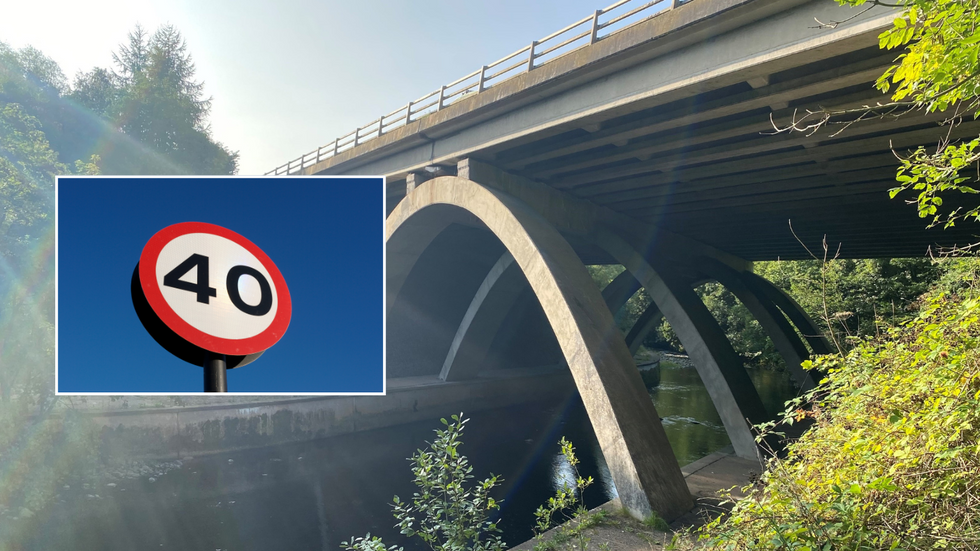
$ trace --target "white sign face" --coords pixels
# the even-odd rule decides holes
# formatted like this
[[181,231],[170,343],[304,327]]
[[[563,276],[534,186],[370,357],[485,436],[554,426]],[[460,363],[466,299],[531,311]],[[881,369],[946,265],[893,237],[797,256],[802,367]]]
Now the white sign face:
[[[164,246],[158,258],[156,268],[156,280],[167,303],[180,318],[204,333],[224,339],[245,339],[259,334],[269,327],[277,311],[278,302],[271,276],[259,260],[241,245],[218,235],[202,233],[192,233],[177,237]],[[240,265],[250,270],[232,270]],[[235,304],[246,306],[245,311]]]
[[291,303],[284,279],[276,266],[255,244],[238,234],[219,226],[195,222],[187,222],[166,227],[152,237],[145,247],[140,259],[139,272],[140,285],[152,310],[163,323],[183,339],[205,350],[221,354],[240,355],[253,354],[267,349],[281,337],[288,325],[291,314]]

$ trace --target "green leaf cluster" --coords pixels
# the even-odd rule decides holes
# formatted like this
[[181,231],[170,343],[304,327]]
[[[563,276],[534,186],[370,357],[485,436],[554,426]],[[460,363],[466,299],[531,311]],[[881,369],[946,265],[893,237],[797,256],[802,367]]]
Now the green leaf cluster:
[[[980,118],[980,0],[905,0],[899,4],[904,8],[891,27],[878,37],[881,49],[902,49],[895,62],[875,83],[882,92],[891,93],[892,100],[926,112],[947,112],[949,117],[943,124],[948,127],[935,148],[919,147],[903,158],[897,174],[898,186],[889,191],[892,197],[906,190],[917,192],[915,202],[920,217],[930,219],[930,226],[941,225],[948,227],[962,219],[975,221],[980,219],[980,207],[944,209],[944,197],[951,193],[975,194],[980,157],[980,138],[964,141],[951,139],[949,134],[963,117]],[[878,0],[836,0],[841,4],[857,6],[864,4],[887,4]]]
[[568,480],[563,480],[562,484],[556,491],[555,495],[549,498],[547,503],[538,507],[535,513],[536,521],[535,534],[540,539],[544,533],[556,524],[555,516],[561,514],[563,518],[558,522],[565,522],[576,517],[581,517],[589,513],[584,504],[583,493],[594,481],[592,477],[582,477],[578,471],[579,460],[574,452],[574,446],[563,436],[559,443],[564,460],[572,471],[575,485],[570,484]]
[[[466,456],[459,452],[463,429],[468,420],[460,415],[452,415],[451,421],[440,419],[445,428],[436,430],[436,439],[424,450],[419,450],[410,458],[415,484],[418,489],[410,500],[403,500],[395,495],[393,499],[393,513],[402,534],[420,538],[434,551],[503,551],[508,546],[501,540],[500,530],[490,514],[499,509],[501,503],[490,496],[490,492],[502,479],[492,475],[480,482],[471,483],[473,469]],[[368,535],[343,542],[340,547],[348,550],[365,551],[385,551],[382,539]],[[391,545],[388,550],[401,549]]]
[[926,303],[920,314],[904,326],[891,330],[885,339],[863,343],[845,356],[819,356],[810,366],[830,374],[813,392],[789,405],[782,422],[789,424],[808,418],[815,424],[798,441],[790,443],[786,459],[772,458],[758,486],[743,489],[749,496],[736,502],[728,520],[717,519],[702,530],[702,542],[716,550],[869,550],[980,549],[980,491],[980,444],[977,439],[980,416],[980,298],[957,299],[940,292]]

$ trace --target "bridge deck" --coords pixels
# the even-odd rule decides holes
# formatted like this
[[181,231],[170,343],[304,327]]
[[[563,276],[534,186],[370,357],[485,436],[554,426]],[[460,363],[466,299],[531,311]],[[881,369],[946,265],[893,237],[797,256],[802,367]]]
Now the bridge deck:
[[[888,198],[887,190],[895,185],[896,153],[937,142],[946,132],[937,127],[941,117],[912,113],[903,117],[872,120],[844,129],[836,125],[810,136],[798,133],[773,134],[773,123],[783,126],[810,107],[858,107],[886,100],[872,85],[897,54],[878,50],[877,35],[890,24],[895,13],[881,7],[838,25],[821,27],[815,21],[844,20],[854,14],[829,2],[789,0],[693,0],[645,22],[471,97],[305,169],[306,173],[335,174],[385,173],[389,183],[389,208],[403,196],[406,175],[436,165],[451,168],[468,156],[751,260],[808,258],[789,226],[818,255],[823,235],[844,258],[922,256],[929,246],[960,244],[976,241],[969,224],[946,231],[926,231],[913,206]],[[977,136],[980,123],[969,120],[953,129],[953,137]]]

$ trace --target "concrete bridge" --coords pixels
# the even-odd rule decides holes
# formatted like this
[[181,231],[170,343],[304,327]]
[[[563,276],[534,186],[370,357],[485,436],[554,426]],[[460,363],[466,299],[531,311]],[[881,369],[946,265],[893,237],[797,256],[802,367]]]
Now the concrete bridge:
[[[887,198],[897,164],[892,152],[938,140],[937,117],[919,114],[868,121],[836,135],[826,130],[813,135],[767,133],[806,107],[854,107],[884,100],[872,85],[897,54],[878,50],[877,35],[890,25],[896,13],[880,6],[866,11],[841,8],[830,0],[700,0],[648,3],[621,1],[273,171],[309,174],[384,174],[387,178],[387,369],[391,377],[436,377],[447,382],[478,378],[501,368],[553,364],[570,372],[582,396],[624,505],[638,517],[655,511],[669,521],[691,508],[692,500],[631,354],[662,315],[688,350],[740,457],[758,457],[750,425],[768,417],[738,355],[691,287],[712,279],[730,289],[758,319],[802,387],[814,384],[799,365],[813,353],[829,353],[828,344],[792,298],[752,272],[752,261],[808,258],[788,224],[811,250],[818,250],[824,234],[843,258],[922,256],[929,245],[974,241],[966,229],[927,232],[911,206]],[[641,285],[655,301],[627,335],[618,331],[612,316]],[[605,289],[598,289],[584,266],[621,263],[627,270]],[[972,120],[954,128],[953,136],[976,135],[980,129]]]

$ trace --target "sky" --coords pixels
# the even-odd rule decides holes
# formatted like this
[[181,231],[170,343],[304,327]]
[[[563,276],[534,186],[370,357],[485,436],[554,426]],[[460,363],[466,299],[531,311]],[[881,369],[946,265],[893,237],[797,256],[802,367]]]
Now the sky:
[[170,22],[183,34],[197,68],[197,79],[205,83],[205,95],[214,99],[209,123],[215,139],[240,154],[240,175],[261,175],[428,93],[608,5],[611,0],[393,0],[383,1],[287,0],[275,2],[264,0],[86,0],[43,0],[32,2],[22,0],[5,3],[0,21],[0,40],[17,49],[31,44],[58,63],[70,81],[77,72],[112,66],[111,56],[137,23],[150,31]]
[[[292,300],[292,318],[283,337],[254,362],[228,371],[228,392],[271,393],[382,392],[384,355],[383,287],[384,199],[382,178],[159,178],[74,177],[58,179],[57,242],[58,299],[58,392],[194,393],[203,391],[203,368],[177,359],[153,340],[136,315],[130,291],[131,277],[146,243],[161,229],[180,222],[207,222],[237,232],[260,248],[282,273]],[[225,274],[209,273],[210,286],[221,287]],[[242,295],[242,300],[253,305],[259,302]]]

